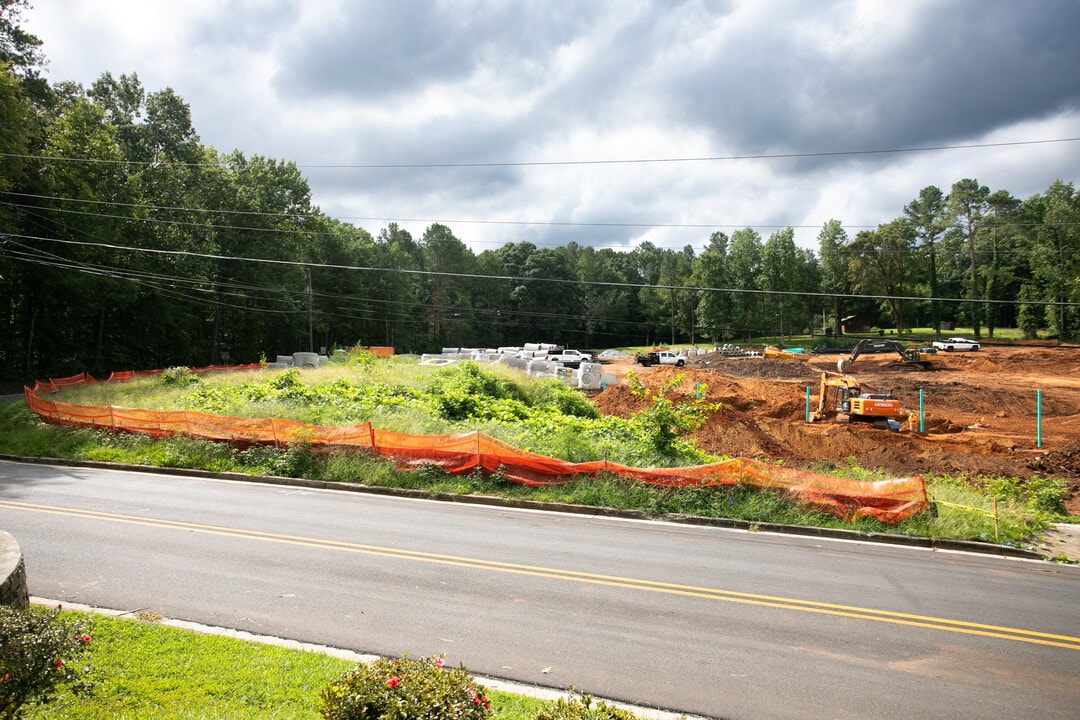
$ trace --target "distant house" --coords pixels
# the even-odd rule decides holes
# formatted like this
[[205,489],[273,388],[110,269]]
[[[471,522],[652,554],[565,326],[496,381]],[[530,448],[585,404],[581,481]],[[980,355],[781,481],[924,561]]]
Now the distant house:
[[852,315],[841,318],[841,330],[843,334],[856,333],[862,333],[869,332],[872,326],[870,320],[866,317],[862,315]]

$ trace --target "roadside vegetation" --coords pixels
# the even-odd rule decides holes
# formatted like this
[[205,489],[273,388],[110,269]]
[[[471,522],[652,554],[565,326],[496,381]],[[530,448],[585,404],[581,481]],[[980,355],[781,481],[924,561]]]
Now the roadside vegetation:
[[[158,624],[151,612],[142,619],[128,619],[66,611],[59,616],[63,622],[77,625],[87,639],[81,659],[85,668],[76,691],[61,683],[52,701],[43,705],[26,705],[22,716],[29,720],[115,720],[151,718],[158,720],[190,720],[196,718],[250,718],[290,720],[322,718],[323,692],[358,665],[349,661],[311,651],[290,649],[179,629]],[[498,720],[529,720],[554,704],[525,696],[485,689],[484,694],[491,707],[489,716]]]
[[[651,395],[641,389],[648,406],[629,419],[603,417],[583,394],[555,380],[536,380],[505,367],[464,363],[446,368],[428,368],[406,358],[377,361],[362,352],[346,362],[311,371],[251,372],[193,375],[181,367],[159,376],[120,384],[95,384],[66,389],[58,397],[75,404],[123,406],[162,410],[184,409],[230,416],[277,417],[319,425],[341,425],[368,422],[384,429],[413,434],[459,433],[477,429],[527,450],[575,462],[602,459],[639,467],[681,466],[718,460],[692,446],[691,433],[713,408],[706,398],[677,404],[665,396],[671,386]],[[1050,478],[1031,479],[935,476],[926,479],[935,508],[894,526],[865,518],[852,523],[793,503],[776,493],[740,487],[663,489],[609,475],[543,488],[525,488],[495,474],[450,475],[433,466],[406,473],[384,459],[363,454],[322,454],[303,448],[236,447],[183,437],[156,439],[137,435],[62,428],[44,424],[19,401],[0,404],[0,454],[103,462],[299,478],[413,490],[431,496],[474,495],[611,508],[657,516],[669,514],[744,521],[752,526],[768,523],[849,529],[945,539],[975,540],[1017,545],[1064,517],[1064,482]],[[883,473],[849,464],[822,463],[810,470],[858,480],[884,480]]]

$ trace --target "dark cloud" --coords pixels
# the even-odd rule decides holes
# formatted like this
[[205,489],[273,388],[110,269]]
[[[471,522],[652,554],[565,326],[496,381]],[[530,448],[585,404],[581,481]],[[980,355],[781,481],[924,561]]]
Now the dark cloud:
[[1080,104],[1080,45],[1074,33],[1080,26],[1080,5],[1072,0],[1048,1],[1022,6],[1008,2],[932,3],[921,7],[921,15],[856,45],[836,45],[836,38],[801,32],[805,23],[815,22],[844,28],[848,4],[807,3],[788,16],[776,16],[756,33],[720,46],[681,73],[676,70],[665,96],[697,124],[711,129],[719,146],[754,151],[801,151],[905,147],[969,138],[1028,117],[1040,117]]
[[282,47],[282,67],[275,80],[276,87],[287,97],[310,97],[331,94],[373,103],[384,97],[406,95],[430,85],[463,81],[481,69],[522,74],[523,80],[544,75],[552,52],[590,28],[590,19],[595,12],[592,2],[568,7],[545,2],[525,3],[401,0],[397,2],[349,2],[310,34],[285,41]]

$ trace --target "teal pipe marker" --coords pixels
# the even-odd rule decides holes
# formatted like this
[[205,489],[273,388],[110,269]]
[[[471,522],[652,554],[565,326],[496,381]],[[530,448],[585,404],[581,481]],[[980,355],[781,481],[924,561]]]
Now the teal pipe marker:
[[811,392],[811,388],[808,384],[806,387],[805,415],[805,421],[810,423],[810,414]]
[[921,387],[919,390],[919,432],[922,433],[924,432],[924,391]]
[[1042,429],[1041,406],[1041,390],[1037,390],[1037,447],[1042,447]]

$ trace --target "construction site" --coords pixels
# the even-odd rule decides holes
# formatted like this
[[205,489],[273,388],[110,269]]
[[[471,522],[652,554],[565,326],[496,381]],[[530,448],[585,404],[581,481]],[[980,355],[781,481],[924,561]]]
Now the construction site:
[[[881,468],[891,475],[946,474],[967,476],[1058,477],[1068,482],[1067,508],[1072,515],[1080,514],[1080,348],[984,345],[978,352],[944,353],[935,358],[917,357],[907,363],[892,353],[862,354],[854,361],[833,355],[778,356],[772,353],[736,358],[719,352],[697,354],[682,367],[659,366],[643,367],[632,359],[612,358],[603,368],[621,380],[592,395],[602,413],[624,416],[642,408],[644,402],[622,379],[631,371],[649,388],[657,388],[681,373],[685,381],[668,397],[689,400],[695,397],[699,383],[707,387],[706,400],[723,404],[694,435],[700,448],[714,454],[773,461],[800,468],[825,462],[839,467],[853,462],[865,469]],[[852,380],[863,397],[892,399],[889,423],[851,416],[830,394],[819,420],[807,421],[819,408],[823,373]]]

